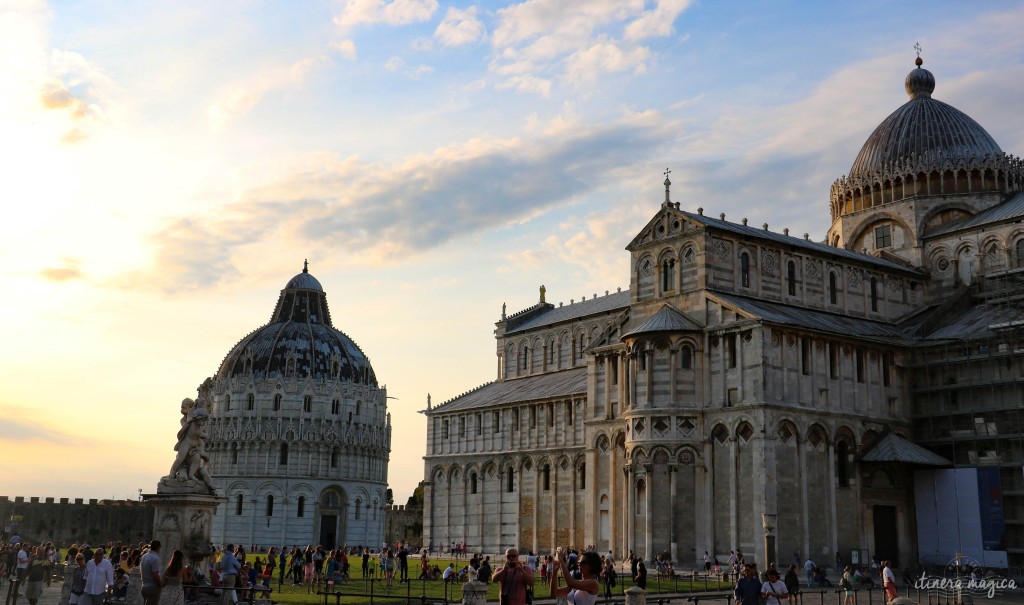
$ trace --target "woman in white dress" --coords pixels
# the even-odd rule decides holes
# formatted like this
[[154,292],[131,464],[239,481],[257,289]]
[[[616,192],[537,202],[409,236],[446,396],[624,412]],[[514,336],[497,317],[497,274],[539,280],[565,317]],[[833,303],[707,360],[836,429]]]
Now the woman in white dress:
[[159,597],[159,605],[184,605],[184,594],[182,584],[183,578],[185,574],[185,566],[183,560],[183,554],[181,550],[174,550],[168,565],[165,571],[162,579],[164,584]]

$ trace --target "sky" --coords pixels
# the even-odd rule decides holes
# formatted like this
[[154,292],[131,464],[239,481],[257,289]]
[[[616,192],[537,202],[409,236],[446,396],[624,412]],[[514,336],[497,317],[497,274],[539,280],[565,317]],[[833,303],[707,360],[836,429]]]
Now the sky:
[[494,326],[505,303],[510,313],[536,303],[541,283],[555,304],[629,287],[627,244],[664,200],[663,171],[671,168],[672,196],[682,207],[822,239],[829,225],[828,193],[875,126],[907,99],[902,80],[913,66],[915,42],[937,81],[934,96],[972,115],[1009,153],[1024,153],[1024,5],[1019,2],[718,2],[679,0],[535,0],[485,3],[402,0],[143,2],[0,0],[0,496],[130,498],[153,491],[172,461],[180,407],[241,337],[268,321],[280,290],[306,260],[327,293],[335,325],[360,344],[389,393],[393,428],[389,483],[401,504],[423,478],[426,395],[437,404],[496,378]]

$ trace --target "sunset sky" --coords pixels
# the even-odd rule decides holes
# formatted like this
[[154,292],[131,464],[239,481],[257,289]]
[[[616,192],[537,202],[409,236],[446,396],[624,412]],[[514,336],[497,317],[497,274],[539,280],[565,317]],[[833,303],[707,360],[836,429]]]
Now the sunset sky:
[[132,2],[0,0],[0,294],[0,496],[136,498],[139,490],[150,493],[171,464],[181,401],[206,379],[241,337],[268,321],[279,291],[306,259],[327,293],[335,325],[361,345],[390,396],[394,428],[389,481],[401,504],[422,478],[427,393],[437,404],[496,377],[493,325],[506,302],[510,313],[535,303],[541,283],[555,304],[629,286],[627,244],[663,201],[662,172],[671,167],[673,200],[689,208],[822,239],[828,227],[828,192],[875,126],[906,100],[902,79],[913,66],[915,41],[938,82],[934,96],[974,116],[1008,153],[1024,154],[1024,5],[1017,0],[983,2],[692,2],[685,0],[529,0],[525,2],[445,3],[435,0]]

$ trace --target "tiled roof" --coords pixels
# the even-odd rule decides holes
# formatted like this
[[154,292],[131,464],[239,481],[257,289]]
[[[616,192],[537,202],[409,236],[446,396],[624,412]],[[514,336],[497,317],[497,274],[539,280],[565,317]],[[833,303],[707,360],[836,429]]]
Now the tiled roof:
[[833,255],[848,260],[880,267],[889,270],[921,276],[919,271],[908,266],[877,257],[817,242],[753,227],[738,224],[686,211],[679,211],[689,218],[704,225],[724,230],[747,237],[770,240],[780,245],[802,248],[820,255]]
[[510,334],[559,323],[606,312],[625,309],[630,304],[630,294],[628,290],[618,292],[595,298],[553,308],[508,331],[506,334]]
[[580,367],[572,369],[525,377],[487,383],[471,391],[454,398],[432,409],[429,413],[462,411],[513,403],[576,395],[585,395],[587,388],[587,367]]
[[899,462],[935,466],[952,466],[950,461],[893,433],[889,433],[884,436],[866,453],[861,457],[862,461],[873,462]]
[[625,334],[623,338],[646,333],[692,331],[702,331],[703,328],[669,305],[665,305],[656,313]]
[[975,228],[1016,218],[1024,217],[1024,191],[996,206],[983,211],[966,220],[945,226],[925,236],[927,239],[963,230]]
[[740,296],[708,291],[709,298],[735,307],[751,315],[772,323],[796,326],[813,330],[845,335],[875,338],[894,339],[902,339],[902,333],[896,326],[887,323],[798,307]]

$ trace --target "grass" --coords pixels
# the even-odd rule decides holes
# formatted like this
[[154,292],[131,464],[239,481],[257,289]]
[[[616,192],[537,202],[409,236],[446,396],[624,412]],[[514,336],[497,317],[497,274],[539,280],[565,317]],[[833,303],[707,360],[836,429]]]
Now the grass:
[[[378,572],[376,580],[362,577],[360,560],[352,556],[350,569],[352,582],[333,587],[327,597],[326,605],[360,605],[372,603],[384,605],[410,603],[418,605],[425,599],[425,603],[455,602],[462,603],[462,586],[459,582],[446,584],[439,580],[419,580],[419,558],[410,557],[409,584],[398,584],[397,575],[393,585],[389,590]],[[656,575],[648,575],[648,594],[731,591],[735,584],[731,582],[720,582],[714,579],[706,581],[701,576],[694,582],[688,575],[657,579]],[[324,604],[325,595],[316,593],[316,587],[308,588],[304,585],[294,586],[286,579],[279,590],[275,571],[272,597],[275,602],[290,605],[305,605]],[[622,599],[625,591],[634,584],[627,578],[621,576],[612,591],[614,599]],[[537,574],[534,588],[535,600],[549,600],[547,587]],[[488,589],[487,602],[497,602],[499,598],[499,587],[492,583]],[[431,565],[436,565],[443,570],[450,563],[451,559],[431,559]],[[457,571],[468,564],[467,560],[459,560],[454,567]],[[339,600],[335,596],[335,592],[343,593]]]

